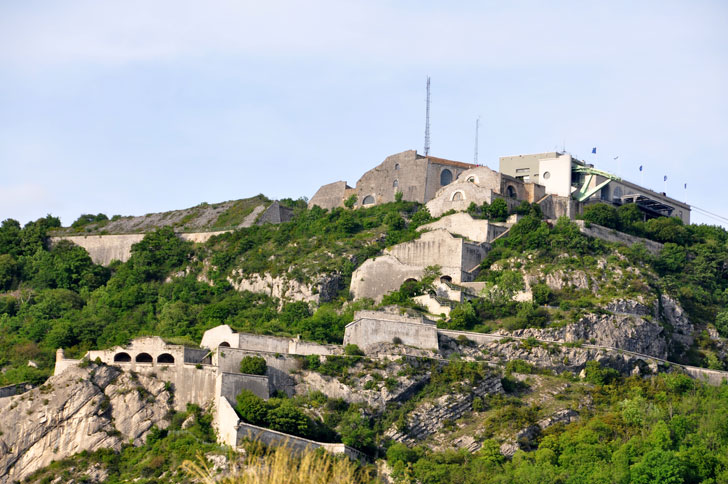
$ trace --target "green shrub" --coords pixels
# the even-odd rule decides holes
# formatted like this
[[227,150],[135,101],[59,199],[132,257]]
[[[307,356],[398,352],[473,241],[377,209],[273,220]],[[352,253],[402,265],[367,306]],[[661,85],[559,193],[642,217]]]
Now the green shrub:
[[260,375],[266,375],[267,365],[265,359],[261,357],[257,356],[245,356],[241,361],[239,366],[240,372],[245,374]]
[[358,345],[354,344],[347,344],[344,348],[344,353],[349,356],[364,356],[365,354],[359,347]]

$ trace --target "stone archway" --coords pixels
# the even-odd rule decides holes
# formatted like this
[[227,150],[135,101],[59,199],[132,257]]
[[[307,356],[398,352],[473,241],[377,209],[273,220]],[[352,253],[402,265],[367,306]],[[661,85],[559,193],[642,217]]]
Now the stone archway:
[[131,357],[128,353],[124,352],[119,352],[121,353],[117,353],[114,357],[114,362],[131,362]]
[[143,353],[145,352],[141,353],[140,353],[136,356],[135,361],[138,363],[153,363],[153,357],[148,353]]

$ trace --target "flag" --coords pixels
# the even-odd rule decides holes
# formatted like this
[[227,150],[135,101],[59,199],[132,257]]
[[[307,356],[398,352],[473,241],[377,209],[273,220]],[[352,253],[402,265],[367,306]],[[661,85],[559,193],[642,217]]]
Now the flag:
[[592,150],[592,154],[596,154],[596,152],[597,148],[595,146]]
[[663,181],[667,181],[667,177],[665,174],[664,179]]
[[640,165],[639,170],[641,173],[643,170],[643,165]]

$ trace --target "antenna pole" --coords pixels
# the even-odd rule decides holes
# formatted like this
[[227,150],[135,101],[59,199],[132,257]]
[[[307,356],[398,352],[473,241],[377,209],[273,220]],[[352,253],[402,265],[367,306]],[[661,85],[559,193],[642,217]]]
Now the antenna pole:
[[430,78],[428,75],[427,79],[426,90],[426,123],[425,132],[424,153],[426,157],[429,154],[430,148]]
[[474,164],[478,165],[478,149],[479,127],[479,118],[480,117],[476,118],[475,135],[474,156]]

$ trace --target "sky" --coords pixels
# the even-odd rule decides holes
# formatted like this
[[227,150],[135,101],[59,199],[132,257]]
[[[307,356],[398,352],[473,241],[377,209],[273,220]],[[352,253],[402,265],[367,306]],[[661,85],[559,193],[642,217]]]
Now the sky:
[[[563,149],[610,172],[728,218],[728,198],[722,188],[728,166],[728,3],[724,1],[464,1],[456,2],[373,0],[242,1],[222,0],[7,0],[0,3],[0,221],[10,217],[25,223],[51,213],[68,225],[83,213],[138,215],[266,194],[269,198],[310,198],[321,185],[341,179],[353,183],[389,155],[410,149],[423,151],[426,77],[432,77],[431,155],[470,163],[474,161],[475,119],[480,118],[478,161],[497,170],[499,156]],[[727,224],[693,211],[693,223]]]

